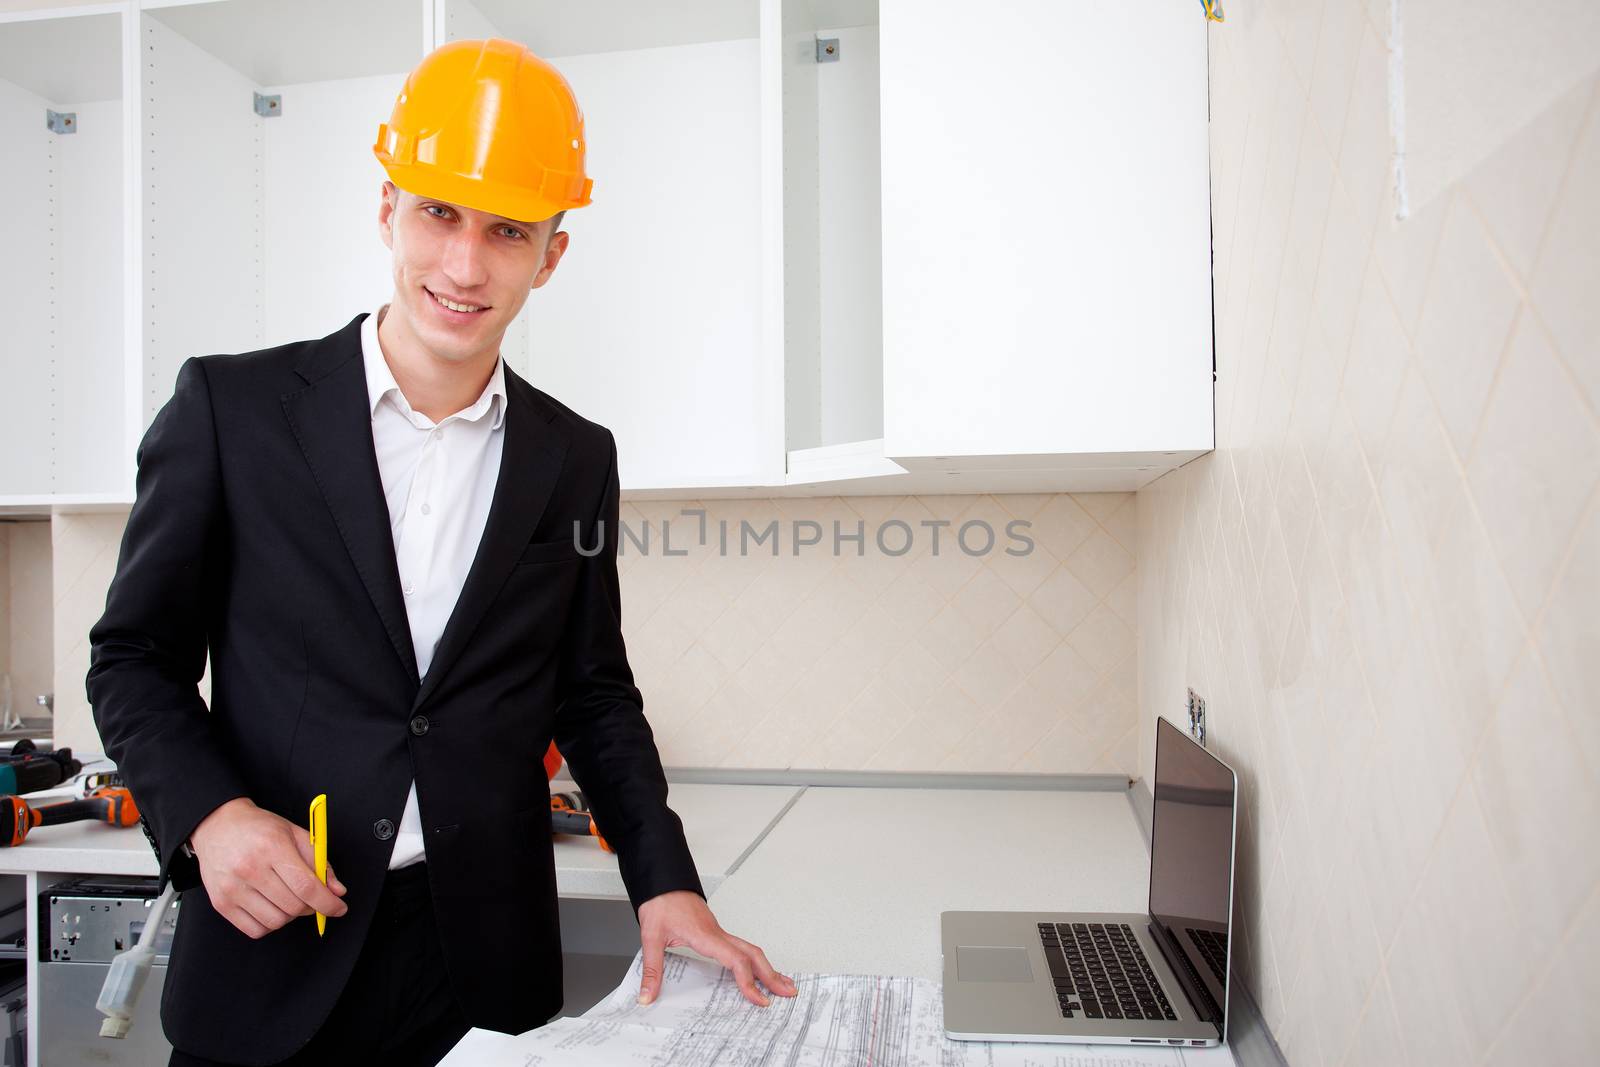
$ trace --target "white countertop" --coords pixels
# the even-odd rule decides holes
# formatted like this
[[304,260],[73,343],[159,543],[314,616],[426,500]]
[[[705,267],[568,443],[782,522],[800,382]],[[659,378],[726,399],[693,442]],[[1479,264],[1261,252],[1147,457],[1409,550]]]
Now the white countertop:
[[[749,857],[709,899],[718,921],[728,930],[760,946],[780,971],[906,975],[941,981],[940,911],[969,909],[1108,911],[1143,911],[1147,904],[1149,857],[1125,792],[812,787],[800,798]],[[1229,1048],[1179,1050],[1184,1064],[1224,1067],[1234,1062]]]
[[1127,798],[1123,792],[947,789],[846,788],[811,786],[733,876],[712,895],[710,903],[722,926],[762,946],[776,968],[797,970],[914,976],[941,981],[940,911],[957,909],[1142,911],[1146,904],[1149,859]]
[[[794,786],[679,784],[669,787],[669,805],[679,815],[706,894],[714,893],[746,850],[777,817],[799,788]],[[96,823],[80,822],[36,828],[22,845],[0,850],[0,873],[125,874],[155,876],[158,872],[157,860],[140,828],[116,828]],[[559,836],[553,842],[559,896],[627,900],[616,857],[602,850],[593,839]],[[51,790],[28,794],[26,800],[35,805],[74,798],[76,791]]]
[[[717,891],[742,855],[755,843],[801,789],[795,786],[704,784],[670,784],[667,805],[679,815],[703,887],[708,896]],[[562,836],[554,838],[558,893],[562,897],[627,899],[615,855],[603,851],[593,839]],[[558,780],[554,787],[561,789],[564,784]]]

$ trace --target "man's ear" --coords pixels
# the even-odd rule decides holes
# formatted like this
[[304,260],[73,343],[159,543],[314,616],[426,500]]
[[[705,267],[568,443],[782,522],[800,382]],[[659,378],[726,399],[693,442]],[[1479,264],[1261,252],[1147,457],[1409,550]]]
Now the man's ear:
[[553,273],[567,248],[570,236],[564,230],[550,235],[544,255],[544,263],[532,282],[530,289],[536,289],[542,287]]
[[393,249],[393,234],[392,230],[394,214],[399,206],[400,192],[393,182],[386,180],[380,190],[379,230],[386,247]]

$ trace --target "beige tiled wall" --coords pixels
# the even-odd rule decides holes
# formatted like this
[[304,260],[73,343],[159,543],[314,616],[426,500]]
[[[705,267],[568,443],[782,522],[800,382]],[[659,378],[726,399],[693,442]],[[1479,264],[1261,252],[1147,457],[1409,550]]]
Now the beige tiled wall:
[[10,533],[13,523],[0,523],[0,675],[11,671],[10,624],[13,598],[10,587]]
[[58,746],[69,746],[81,751],[102,751],[86,697],[85,680],[89,664],[88,631],[104,611],[106,593],[115,571],[119,547],[127,516],[125,511],[105,513],[56,514],[50,526],[53,545],[54,663],[56,702],[54,740]]
[[[1136,497],[1128,492],[1073,495],[931,496],[623,502],[622,621],[630,659],[666,764],[678,766],[1133,773],[1136,765]],[[102,612],[126,515],[56,516],[57,743],[99,747],[83,693],[88,629]],[[741,522],[759,533],[775,522],[776,538],[739,547]],[[847,539],[834,552],[834,522],[844,534],[864,532],[862,553]],[[795,530],[820,532],[821,542],[794,550]],[[1020,520],[1031,548],[1007,535],[1008,524]],[[697,544],[702,520],[683,511],[705,509],[706,545]],[[966,523],[969,527],[962,552],[954,538]],[[986,552],[984,528],[996,535]]]
[[0,523],[0,674],[8,674],[12,671],[11,626],[12,605],[14,599],[10,586],[11,529],[14,523]]
[[[709,543],[682,557],[631,555],[632,542],[622,541],[624,629],[631,661],[668,765],[789,768],[1132,773],[1137,692],[1135,608],[1135,496],[1108,494],[864,497],[624,503],[623,525],[638,532],[670,522],[674,548],[699,528],[681,509],[705,507]],[[777,559],[765,548],[741,556],[732,537],[725,553],[716,530],[736,531],[742,521],[759,530],[775,520],[784,537]],[[954,547],[954,532],[967,522],[984,522],[998,537],[993,551],[971,556]],[[874,535],[896,519],[913,531],[910,551],[896,557],[877,551]],[[819,523],[824,542],[792,556],[787,534],[797,520]],[[1008,555],[1007,523],[1026,519],[1033,548],[1022,555]],[[831,539],[835,521],[845,531],[865,530],[864,555],[848,544],[835,556]],[[947,521],[935,556],[928,523]],[[977,525],[968,547],[981,548]]]
[[52,631],[50,585],[51,555],[50,527],[47,523],[29,521],[3,524],[0,529],[8,548],[4,598],[8,603],[2,610],[7,618],[5,664],[0,670],[11,673],[12,705],[17,716],[28,719],[45,718],[48,712],[36,705],[36,696],[52,692],[51,653]]
[[1139,493],[1141,772],[1151,775],[1154,714],[1180,720],[1186,684],[1206,696],[1214,747],[1242,772],[1238,959],[1291,1065],[1592,1063],[1600,1034],[1594,959],[1600,958],[1600,778],[1600,513],[1600,105],[1594,78],[1578,85],[1407,222],[1392,223],[1385,88],[1387,4],[1329,3],[1228,4],[1228,22],[1211,30],[1217,336],[1217,450]]

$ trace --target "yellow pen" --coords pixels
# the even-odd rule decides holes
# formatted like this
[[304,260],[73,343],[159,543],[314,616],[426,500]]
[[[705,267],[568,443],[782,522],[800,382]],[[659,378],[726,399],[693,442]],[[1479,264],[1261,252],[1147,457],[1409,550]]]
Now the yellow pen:
[[[327,801],[326,794],[320,794],[311,801],[309,816],[309,832],[314,861],[314,870],[317,877],[325,886],[327,882]],[[316,915],[318,934],[323,937],[327,917],[319,911]]]

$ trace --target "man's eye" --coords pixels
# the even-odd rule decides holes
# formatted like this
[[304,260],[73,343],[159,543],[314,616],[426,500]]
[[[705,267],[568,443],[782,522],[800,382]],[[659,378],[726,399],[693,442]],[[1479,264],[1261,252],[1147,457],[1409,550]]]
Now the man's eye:
[[423,209],[431,213],[438,210],[441,214],[432,216],[438,218],[446,217],[447,213],[442,208],[437,205],[426,205]]
[[510,227],[504,227],[503,232],[520,239],[524,236],[520,231]]

